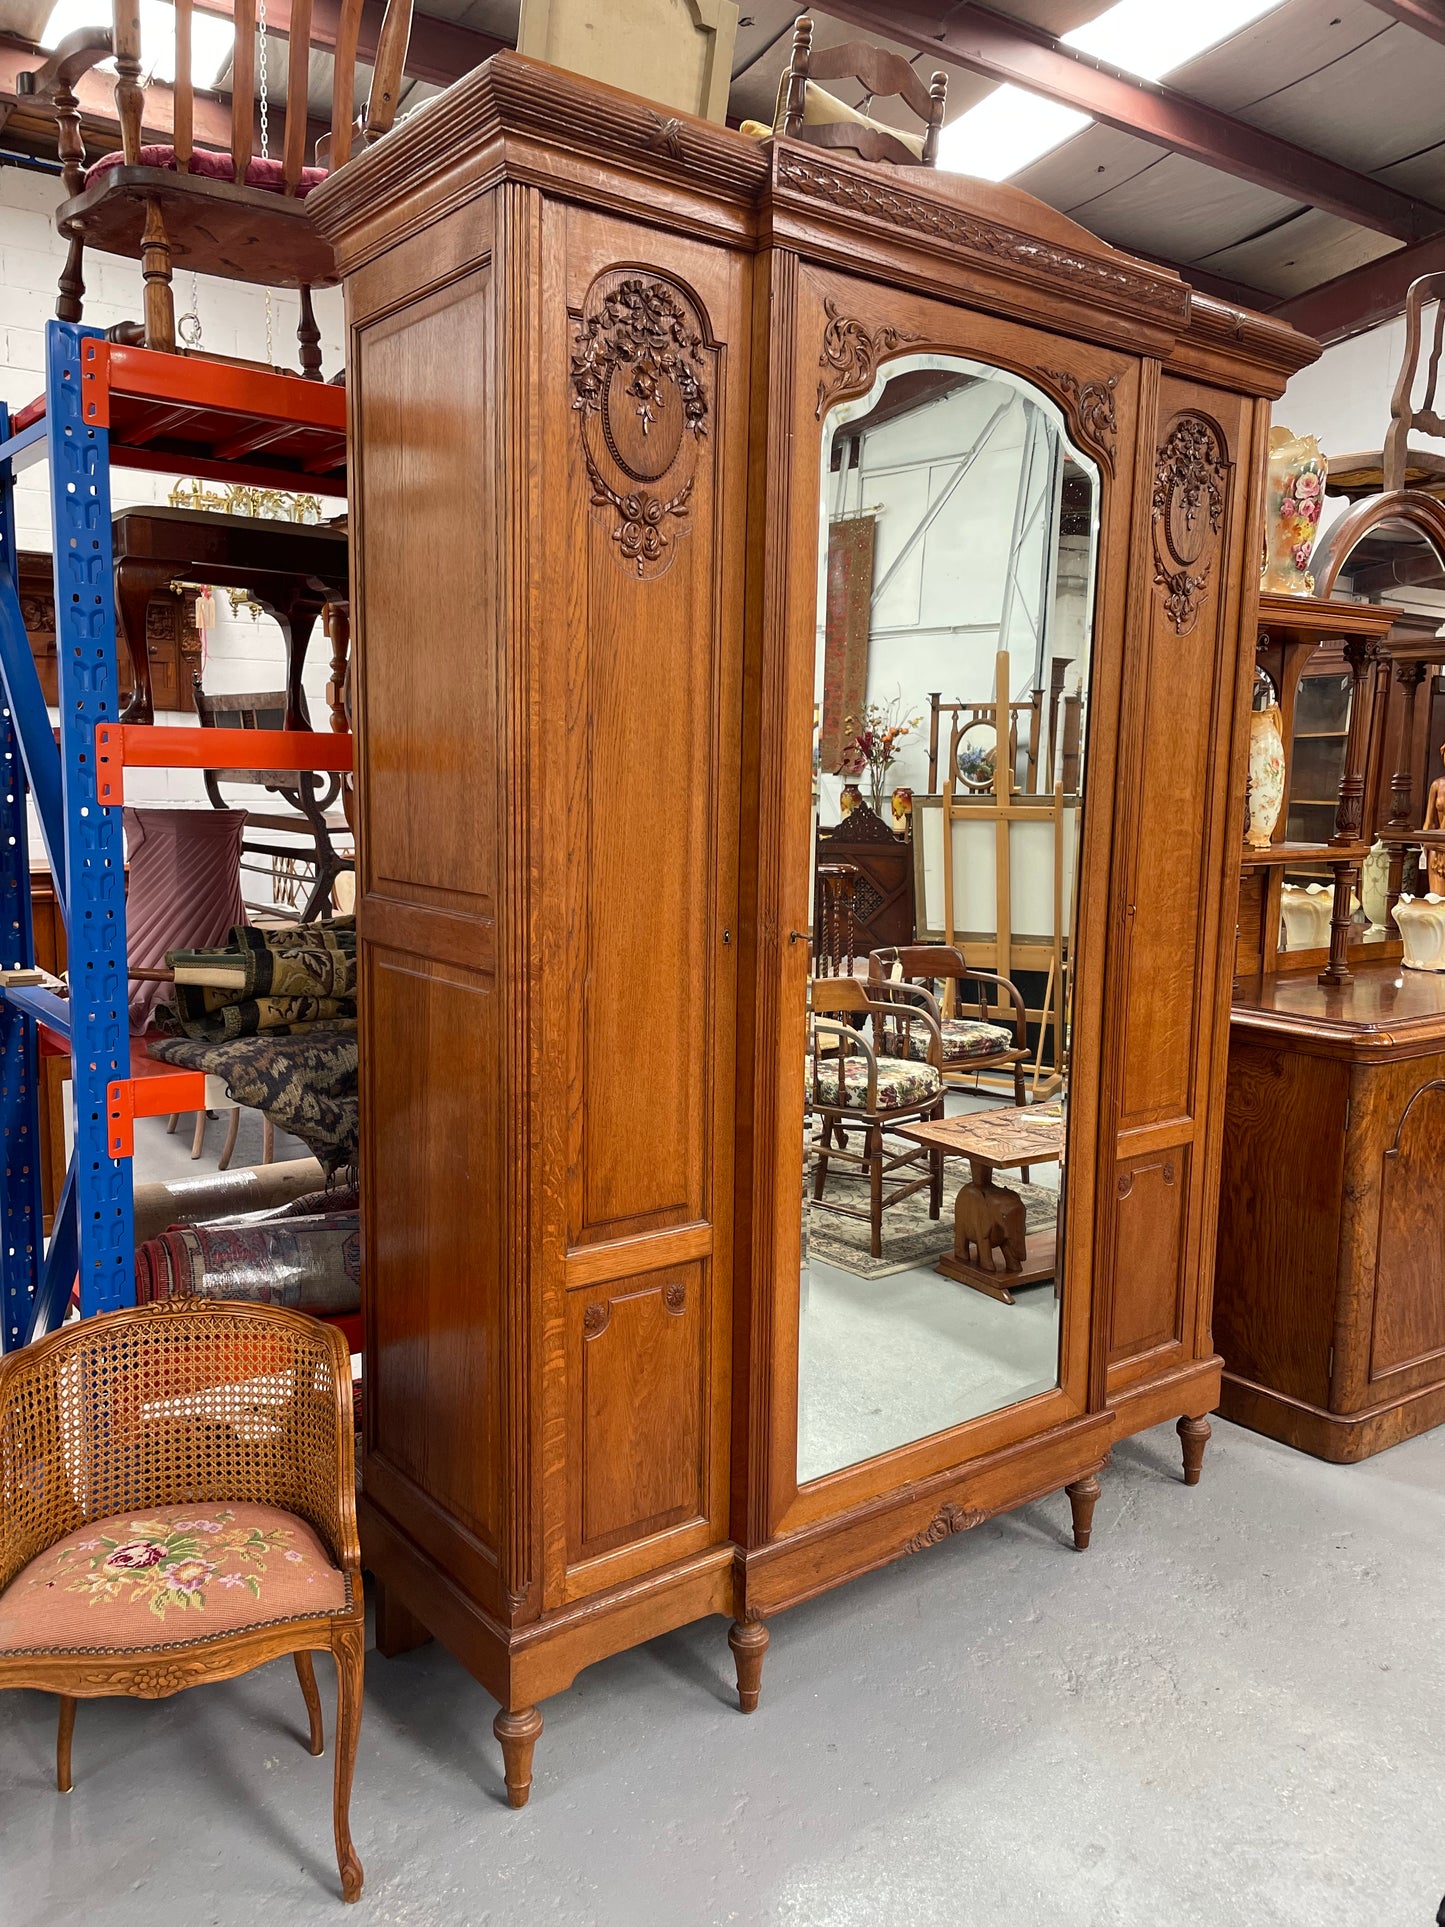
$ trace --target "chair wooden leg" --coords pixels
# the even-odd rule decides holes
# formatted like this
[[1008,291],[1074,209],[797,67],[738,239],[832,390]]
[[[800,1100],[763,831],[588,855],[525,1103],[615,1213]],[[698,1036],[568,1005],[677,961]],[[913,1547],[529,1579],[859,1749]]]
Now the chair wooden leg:
[[349,1808],[362,1713],[364,1673],[364,1629],[357,1624],[347,1624],[333,1636],[333,1651],[338,1677],[338,1703],[335,1751],[333,1816],[337,1857],[344,1902],[356,1902],[361,1896],[364,1874],[350,1835]]
[[196,1122],[193,1138],[191,1157],[194,1162],[200,1158],[204,1145],[204,1136],[208,1113],[203,1107],[196,1115]]
[[218,1171],[227,1171],[237,1141],[241,1111],[237,1105],[231,1112],[226,1136],[221,1155],[218,1161]]
[[883,1175],[883,1135],[880,1127],[874,1126],[868,1130],[865,1140],[864,1155],[869,1167],[870,1189],[870,1253],[876,1260],[882,1257]]
[[181,1114],[177,1113],[169,1114],[166,1129],[168,1134],[172,1135],[176,1133],[179,1123]]
[[535,1705],[515,1710],[500,1709],[494,1720],[493,1731],[502,1748],[508,1804],[519,1809],[527,1804],[532,1784],[532,1762],[536,1741],[544,1727],[542,1717]]
[[59,278],[56,308],[56,319],[78,324],[83,318],[83,298],[85,291],[83,272],[84,242],[80,234],[72,233],[68,239],[67,257]]
[[308,1751],[318,1758],[324,1751],[324,1735],[321,1704],[314,1669],[312,1654],[308,1651],[296,1651],[293,1656],[298,1680],[308,1714],[309,1728]]
[[936,1220],[941,1217],[943,1193],[943,1153],[935,1149],[928,1153],[930,1161],[930,1218]]
[[274,1123],[270,1116],[263,1113],[262,1120],[262,1165],[270,1165],[274,1160],[275,1149],[274,1136]]
[[300,303],[300,318],[297,332],[299,347],[299,364],[303,377],[317,381],[322,380],[322,359],[320,351],[320,331],[314,315],[311,288],[303,284],[299,289]]
[[813,1187],[813,1200],[821,1200],[824,1194],[828,1167],[828,1151],[831,1143],[833,1128],[832,1120],[824,1118],[822,1136],[815,1154],[815,1163]]
[[59,1695],[57,1742],[57,1791],[68,1794],[72,1789],[71,1752],[77,1702],[73,1696]]
[[141,263],[144,281],[145,347],[171,353],[175,348],[175,319],[171,275],[171,249],[159,203],[148,199],[143,226]]

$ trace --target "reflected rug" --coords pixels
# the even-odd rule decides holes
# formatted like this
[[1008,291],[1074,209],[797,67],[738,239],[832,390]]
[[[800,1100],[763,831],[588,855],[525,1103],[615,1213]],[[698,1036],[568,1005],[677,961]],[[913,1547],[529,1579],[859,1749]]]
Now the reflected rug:
[[[945,1162],[942,1213],[936,1221],[928,1216],[928,1191],[923,1190],[884,1211],[882,1229],[883,1256],[876,1259],[870,1253],[870,1228],[866,1218],[852,1219],[827,1210],[808,1208],[805,1223],[809,1255],[858,1276],[872,1279],[932,1265],[942,1254],[952,1249],[954,1198],[969,1175],[964,1161],[952,1159]],[[1058,1193],[1051,1188],[1019,1181],[1014,1173],[1002,1172],[998,1180],[1020,1194],[1025,1202],[1027,1230],[1031,1233],[1049,1228],[1057,1221]],[[866,1204],[867,1186],[857,1180],[830,1175],[824,1192],[827,1199],[861,1207]]]

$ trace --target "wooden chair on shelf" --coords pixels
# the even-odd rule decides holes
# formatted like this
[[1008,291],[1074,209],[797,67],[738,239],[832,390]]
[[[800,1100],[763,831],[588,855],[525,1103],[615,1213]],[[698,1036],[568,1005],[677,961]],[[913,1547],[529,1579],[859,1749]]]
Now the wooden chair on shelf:
[[[144,278],[144,325],[125,324],[113,334],[156,350],[176,351],[176,324],[171,279],[173,267],[270,287],[299,289],[301,373],[320,380],[321,359],[310,291],[337,281],[333,249],[307,216],[304,197],[324,178],[393,125],[410,32],[412,0],[389,0],[377,42],[371,95],[353,120],[355,68],[364,0],[340,0],[335,12],[334,77],[329,143],[323,164],[305,166],[312,0],[293,0],[289,13],[284,125],[280,159],[270,154],[267,89],[260,94],[261,153],[255,152],[258,26],[263,63],[267,57],[265,1],[235,0],[229,146],[197,146],[198,116],[191,71],[192,0],[176,0],[173,141],[165,145],[143,142],[147,100],[141,80],[141,9],[130,0],[114,0],[112,28],[84,27],[67,36],[43,66],[18,76],[19,93],[49,100],[55,108],[66,198],[54,218],[69,247],[59,286],[57,318],[78,323],[83,317],[85,248],[139,260]],[[114,56],[121,148],[86,167],[76,84],[89,69]],[[212,103],[202,96],[202,120]]]
[[[890,1152],[885,1135],[900,1124],[943,1117],[942,1039],[931,997],[907,984],[862,982],[853,977],[818,978],[812,982],[808,1102],[822,1129],[814,1153],[812,1200],[816,1206],[870,1223],[872,1257],[881,1258],[884,1210],[923,1189],[930,1190],[930,1217],[939,1218],[942,1204],[942,1155],[914,1146]],[[869,1184],[869,1206],[862,1210],[824,1196],[830,1169],[837,1165],[847,1177]],[[884,1189],[887,1179],[921,1166],[922,1176],[902,1179],[891,1192]],[[862,1150],[850,1149],[848,1137],[861,1132]],[[922,1055],[914,1055],[910,1045],[915,1034],[922,1040]]]
[[[927,86],[904,58],[861,40],[823,49],[813,48],[814,22],[805,14],[796,23],[789,64],[781,80],[773,131],[829,149],[848,149],[871,161],[934,167],[946,109],[947,75],[934,71]],[[900,97],[925,125],[921,135],[888,126],[853,108],[818,84],[822,81],[854,80],[865,89],[870,108],[874,98]]]
[[[247,811],[247,832],[242,838],[243,868],[275,877],[277,861],[303,861],[315,874],[298,919],[303,922],[330,919],[337,876],[354,869],[355,855],[336,850],[332,837],[351,834],[344,814],[331,813],[341,794],[341,776],[307,771],[281,773],[239,766],[203,772],[210,803],[218,810],[239,807],[223,795],[223,783],[261,788],[285,804],[286,811]],[[281,730],[287,711],[286,692],[247,692],[207,695],[198,676],[195,687],[196,709],[201,726],[239,730]],[[251,831],[310,836],[311,849],[256,838]],[[246,855],[268,858],[270,869],[243,862]]]
[[78,1699],[122,1695],[158,1700],[195,1684],[226,1680],[290,1652],[307,1710],[311,1753],[323,1751],[322,1718],[311,1653],[331,1652],[339,1678],[332,1818],[344,1900],[359,1899],[364,1875],[349,1834],[349,1806],[363,1696],[364,1608],[355,1505],[353,1393],[347,1345],[338,1331],[301,1314],[271,1306],[179,1299],[71,1324],[0,1361],[0,1459],[5,1485],[0,1517],[0,1685],[58,1695],[57,1788],[70,1791],[72,1738]]
[[[1024,1067],[1029,1059],[1025,997],[1011,980],[993,972],[971,969],[962,951],[955,946],[926,944],[874,950],[869,957],[869,982],[902,982],[921,989],[929,997],[940,1028],[944,1082],[958,1082],[981,1071],[999,1069],[1012,1072],[1015,1105],[1026,1104]],[[1012,1025],[1000,1024],[989,1015],[1005,998],[1012,1006]],[[976,1011],[967,1010],[960,994],[964,985],[976,987]],[[923,1057],[925,1040],[915,1034],[909,1037],[909,1055]]]
[[[1400,368],[1391,403],[1391,418],[1382,449],[1330,457],[1328,489],[1356,500],[1373,494],[1409,489],[1445,500],[1445,456],[1437,450],[1409,445],[1412,432],[1445,439],[1445,418],[1441,412],[1440,373],[1445,344],[1445,271],[1418,277],[1408,288],[1405,311],[1406,333]],[[1412,399],[1424,362],[1425,388],[1418,405]],[[1434,310],[1427,330],[1426,310]],[[1421,354],[1428,334],[1428,353]]]

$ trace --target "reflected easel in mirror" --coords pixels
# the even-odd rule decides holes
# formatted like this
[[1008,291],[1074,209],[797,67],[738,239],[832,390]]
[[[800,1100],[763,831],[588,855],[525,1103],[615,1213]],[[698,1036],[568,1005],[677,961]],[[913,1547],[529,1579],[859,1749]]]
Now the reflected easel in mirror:
[[[994,700],[991,704],[947,703],[931,694],[930,797],[916,800],[915,857],[920,936],[963,949],[972,964],[1011,981],[1015,971],[1036,973],[1045,979],[1039,1004],[1026,1008],[1027,1021],[1039,1029],[1029,1094],[1035,1102],[1059,1090],[1065,1061],[1069,919],[1079,798],[1065,787],[1065,771],[1077,776],[1082,726],[1082,696],[1064,689],[1069,662],[1054,662],[1043,773],[1059,772],[1049,792],[1030,787],[1039,780],[1042,690],[1023,701],[1011,701],[1008,690],[1009,656],[1001,651],[996,658]],[[937,791],[940,718],[950,723],[943,789]],[[981,729],[993,731],[992,753],[969,748],[969,737]],[[995,1011],[1001,1021],[1011,1013],[1000,990]],[[1020,744],[1019,719],[1027,717],[1027,734]],[[1028,789],[1017,784],[1021,758]]]

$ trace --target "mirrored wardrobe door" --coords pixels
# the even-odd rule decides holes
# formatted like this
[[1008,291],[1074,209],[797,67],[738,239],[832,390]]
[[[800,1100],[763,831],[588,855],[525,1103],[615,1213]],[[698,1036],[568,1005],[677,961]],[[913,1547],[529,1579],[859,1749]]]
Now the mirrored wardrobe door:
[[953,355],[918,352],[887,362],[869,393],[834,406],[823,419],[818,540],[810,859],[813,910],[803,1111],[804,1181],[798,1375],[797,1478],[800,1485],[1047,1391],[1057,1385],[1067,1216],[1069,1028],[1076,867],[1086,777],[1090,657],[1098,542],[1099,478],[1049,397],[1012,373]]

